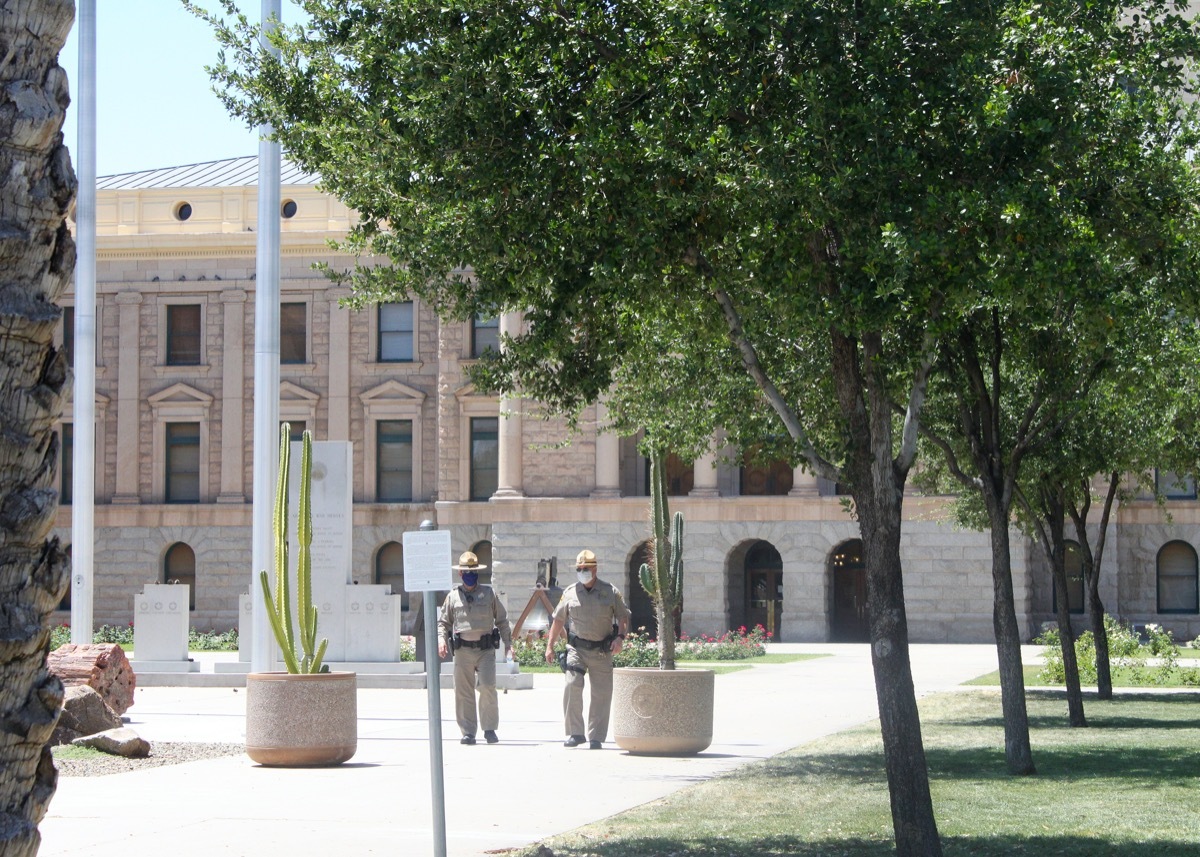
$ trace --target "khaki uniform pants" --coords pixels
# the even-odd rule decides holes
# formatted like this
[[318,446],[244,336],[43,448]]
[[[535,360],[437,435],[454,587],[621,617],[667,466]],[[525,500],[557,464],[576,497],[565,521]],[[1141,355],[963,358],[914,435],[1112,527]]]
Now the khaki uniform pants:
[[[456,719],[463,735],[475,735],[481,723],[483,731],[495,731],[498,726],[498,709],[496,683],[496,650],[491,648],[484,649],[461,647],[454,651],[454,674]],[[476,688],[478,692],[478,718],[476,706]]]
[[586,733],[583,718],[583,696],[585,676],[572,670],[565,672],[565,684],[563,700],[564,720],[567,735],[585,735],[588,741],[605,741],[608,735],[613,682],[613,667],[611,651],[577,648],[569,645],[567,662],[568,666],[587,667],[586,678],[590,687],[590,697]]

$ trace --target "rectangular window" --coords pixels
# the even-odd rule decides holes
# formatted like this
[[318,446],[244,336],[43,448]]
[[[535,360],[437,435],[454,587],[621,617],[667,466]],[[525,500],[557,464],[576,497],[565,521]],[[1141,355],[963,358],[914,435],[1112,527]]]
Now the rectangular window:
[[470,470],[470,497],[472,501],[487,500],[496,492],[498,485],[498,460],[499,456],[498,441],[498,418],[472,418],[470,422],[471,447]]
[[307,362],[307,303],[283,303],[280,308],[280,364],[303,364]]
[[1155,475],[1157,492],[1167,499],[1197,499],[1195,480],[1191,475],[1179,474],[1172,471],[1156,470]]
[[298,442],[302,440],[303,434],[306,428],[306,421],[289,421],[289,441]]
[[414,358],[414,306],[412,301],[381,304],[378,308],[379,337],[378,354],[378,362],[412,362]]
[[411,502],[413,498],[413,432],[412,421],[404,420],[377,421],[376,456],[376,493],[378,502]]
[[68,365],[74,368],[75,339],[75,307],[63,307],[63,348]]
[[[668,496],[684,496],[690,493],[694,487],[694,472],[693,465],[685,462],[675,452],[668,452],[664,465],[666,475]],[[649,458],[642,457],[643,479],[645,486],[645,493],[641,496],[651,496],[651,470]]]
[[169,423],[165,426],[166,432],[166,464],[165,503],[199,503],[200,469],[200,423]]
[[487,350],[499,350],[499,317],[486,318],[476,315],[472,322],[471,329],[471,357],[478,358]]
[[766,459],[762,457],[762,448],[756,445],[747,449],[743,457],[743,465],[739,471],[739,494],[743,496],[778,496],[787,495],[793,487],[794,470],[785,459]]
[[166,308],[167,327],[166,334],[166,365],[198,365],[202,363],[201,310],[200,305],[171,305]]
[[60,474],[60,505],[71,505],[73,495],[73,423],[63,423],[61,429],[61,442],[60,447],[61,451]]

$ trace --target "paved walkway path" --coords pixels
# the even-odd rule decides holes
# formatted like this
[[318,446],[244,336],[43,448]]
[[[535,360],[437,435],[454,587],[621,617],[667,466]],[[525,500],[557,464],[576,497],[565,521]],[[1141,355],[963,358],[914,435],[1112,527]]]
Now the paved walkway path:
[[[359,749],[351,762],[337,768],[288,770],[259,767],[242,755],[98,777],[63,777],[43,823],[41,856],[110,854],[125,857],[208,857],[263,855],[356,857],[360,855],[433,856],[427,693],[423,690],[359,690]],[[500,744],[459,745],[451,692],[441,693],[448,857],[477,857],[525,845],[661,797],[686,786],[877,717],[869,650],[865,645],[774,644],[771,651],[820,652],[831,656],[791,664],[763,665],[717,677],[713,746],[691,758],[636,757],[608,743],[602,751],[562,747],[561,676],[537,674],[533,688],[500,695]],[[244,741],[244,690],[229,688],[153,688],[137,689],[129,725],[150,741]],[[996,668],[995,647],[987,645],[913,645],[914,683],[920,695],[946,689]]]

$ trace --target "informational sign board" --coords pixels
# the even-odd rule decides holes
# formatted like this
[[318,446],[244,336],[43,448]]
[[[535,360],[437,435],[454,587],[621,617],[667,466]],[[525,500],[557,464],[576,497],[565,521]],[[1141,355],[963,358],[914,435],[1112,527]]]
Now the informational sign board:
[[404,576],[404,589],[409,592],[426,591],[430,592],[451,590],[454,585],[451,567],[451,534],[447,529],[426,531],[409,531],[402,534]]

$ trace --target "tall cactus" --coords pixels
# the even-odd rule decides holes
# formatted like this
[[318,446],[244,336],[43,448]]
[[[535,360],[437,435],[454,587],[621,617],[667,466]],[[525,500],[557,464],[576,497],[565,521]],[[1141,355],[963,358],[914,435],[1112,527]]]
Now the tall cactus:
[[663,449],[656,448],[651,451],[650,459],[654,558],[653,567],[645,563],[640,566],[639,573],[640,582],[654,604],[658,629],[659,665],[662,670],[674,670],[676,641],[675,614],[682,602],[683,568],[683,514],[676,512],[668,527],[667,483]]
[[275,542],[275,593],[273,597],[266,569],[260,572],[260,579],[271,626],[282,653],[288,673],[315,673],[328,671],[328,666],[322,663],[328,644],[328,639],[316,640],[317,608],[312,602],[311,569],[312,516],[311,507],[311,431],[305,430],[302,437],[302,452],[297,523],[298,556],[295,575],[296,608],[299,630],[299,650],[292,617],[288,535],[288,504],[290,449],[290,424],[282,423],[280,431],[279,471],[273,519],[273,531]]

